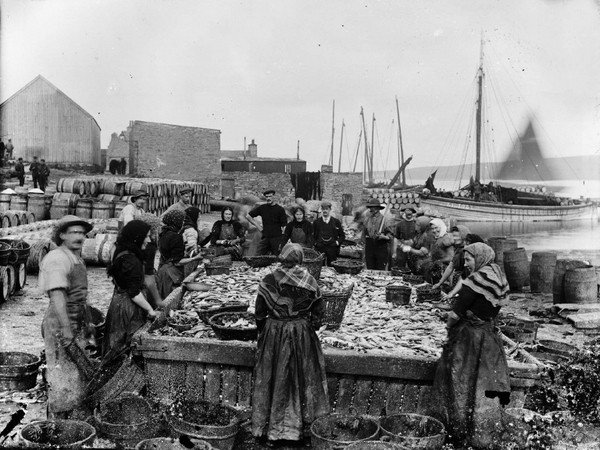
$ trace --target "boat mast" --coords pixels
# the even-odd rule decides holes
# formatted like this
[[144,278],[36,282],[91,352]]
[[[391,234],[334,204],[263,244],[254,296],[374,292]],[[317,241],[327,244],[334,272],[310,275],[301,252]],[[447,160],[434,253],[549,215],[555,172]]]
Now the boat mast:
[[342,172],[341,171],[342,151],[342,146],[344,134],[344,130],[345,126],[344,120],[342,120],[341,136],[340,141],[339,159],[338,162],[338,173]]
[[370,163],[369,152],[369,148],[367,138],[367,132],[364,117],[364,111],[361,105],[361,111],[360,113],[362,121],[363,128],[363,132],[365,147],[364,161],[363,170],[363,182],[367,181],[366,177],[368,173],[371,173],[369,165]]
[[480,63],[478,71],[478,95],[476,117],[476,166],[475,181],[480,181],[481,151],[481,139],[482,117],[482,105],[483,99],[482,92],[483,80],[484,76],[483,69],[483,37],[481,41],[480,54]]
[[333,163],[334,143],[334,138],[335,130],[334,126],[335,116],[335,100],[333,100],[332,115],[332,128],[331,147],[329,161],[329,165],[333,167]]
[[[395,99],[396,101],[397,116],[398,128],[399,150],[399,164],[401,168],[404,164],[404,157],[402,137],[400,121],[399,109],[397,95]],[[405,170],[403,167],[401,174],[401,180],[403,187],[406,186]]]
[[352,172],[355,172],[358,158],[359,150],[362,137],[362,130],[361,128],[359,135],[357,147],[355,154],[355,158]]
[[375,116],[373,112],[372,123],[372,136],[371,143],[370,160],[370,164],[369,181],[372,185],[373,181],[373,175],[374,169],[373,165],[374,147],[374,137],[375,119],[376,121]]

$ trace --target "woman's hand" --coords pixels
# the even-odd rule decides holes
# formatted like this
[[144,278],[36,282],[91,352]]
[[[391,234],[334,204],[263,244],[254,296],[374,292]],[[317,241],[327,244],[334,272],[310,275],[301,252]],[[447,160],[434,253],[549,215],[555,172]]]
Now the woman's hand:
[[[432,289],[436,289],[441,287],[441,283],[437,282],[439,283],[434,284],[432,287]],[[444,297],[445,293],[442,293],[442,298]]]
[[149,319],[152,320],[156,318],[157,316],[157,312],[153,309],[152,309],[147,312],[147,314]]
[[409,253],[411,249],[411,247],[407,245],[402,245],[402,251],[405,253]]

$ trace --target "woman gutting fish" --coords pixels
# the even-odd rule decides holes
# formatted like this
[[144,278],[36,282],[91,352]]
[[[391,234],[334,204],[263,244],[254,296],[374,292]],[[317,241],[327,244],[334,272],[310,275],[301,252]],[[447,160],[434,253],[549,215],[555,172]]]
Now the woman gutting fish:
[[259,285],[255,311],[259,333],[254,379],[252,422],[252,434],[259,439],[266,439],[268,446],[282,440],[299,441],[312,422],[317,418],[330,412],[324,359],[320,343],[315,331],[321,318],[323,307],[317,282],[301,264],[303,260],[303,250],[299,244],[286,244],[279,255],[282,266],[263,278]]

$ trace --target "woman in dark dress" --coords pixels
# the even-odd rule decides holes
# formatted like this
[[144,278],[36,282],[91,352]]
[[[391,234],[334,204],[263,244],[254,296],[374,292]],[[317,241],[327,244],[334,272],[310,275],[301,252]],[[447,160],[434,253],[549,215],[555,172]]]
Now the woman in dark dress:
[[260,283],[255,310],[259,332],[254,379],[252,421],[252,434],[258,438],[266,438],[271,442],[281,440],[302,440],[304,430],[317,418],[330,412],[324,359],[320,343],[315,331],[321,318],[323,306],[316,280],[300,265],[303,260],[303,250],[299,244],[286,244],[279,255],[283,266],[266,276]]
[[222,219],[214,223],[211,233],[211,246],[215,246],[217,256],[229,254],[233,260],[241,260],[242,256],[242,245],[245,240],[246,230],[239,221],[233,219],[234,213],[233,208],[227,207],[221,213]]
[[[198,255],[199,248],[198,247],[198,227],[197,223],[200,212],[199,208],[191,206],[185,209],[185,213],[186,215],[184,221],[182,235],[184,242],[184,256],[188,258]],[[196,270],[198,263],[197,259],[184,266],[184,277],[186,277],[194,271]]]
[[187,258],[185,256],[185,247],[182,234],[184,221],[186,215],[184,211],[175,209],[166,212],[162,219],[163,224],[163,228],[159,236],[159,242],[160,262],[156,277],[158,289],[163,300],[177,287],[183,282],[184,276],[184,265],[190,262],[198,260],[202,258],[202,254]]
[[133,220],[124,226],[117,239],[112,261],[106,272],[113,278],[114,288],[113,296],[106,317],[106,325],[102,348],[102,365],[106,366],[120,360],[129,350],[133,334],[145,323],[147,317],[155,317],[156,313],[145,297],[142,291],[144,287],[144,257],[143,252],[150,240],[150,225],[140,220]]
[[508,285],[505,277],[498,265],[494,264],[494,251],[484,243],[475,243],[465,247],[465,264],[471,273],[463,282],[456,301],[447,321],[448,338],[437,366],[431,398],[432,404],[428,413],[438,418],[445,424],[451,443],[479,448],[500,448],[502,444],[500,437],[504,431],[501,406],[508,405],[510,398],[509,372],[501,338],[494,328],[494,322],[502,303],[508,296]]
[[455,252],[454,241],[453,236],[447,232],[447,226],[440,218],[435,218],[431,220],[429,227],[433,239],[429,251],[429,258],[422,269],[425,280],[433,284],[437,283],[441,278],[446,268],[452,260]]
[[297,206],[292,211],[293,220],[287,224],[284,230],[284,244],[288,242],[295,243],[307,248],[312,248],[314,244],[314,233],[312,224],[305,218],[305,211],[303,207]]

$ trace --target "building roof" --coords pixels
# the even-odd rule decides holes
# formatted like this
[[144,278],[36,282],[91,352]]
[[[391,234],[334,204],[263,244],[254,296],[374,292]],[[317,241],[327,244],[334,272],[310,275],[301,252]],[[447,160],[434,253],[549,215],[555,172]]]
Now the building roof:
[[95,118],[88,112],[75,102],[72,99],[41,75],[39,75],[15,93],[6,100],[0,104],[0,108],[2,107],[18,96],[20,93],[24,91],[37,81],[40,80],[48,85],[53,89],[66,98],[73,105],[78,109],[85,115],[90,118],[95,122],[99,129],[101,129]]
[[227,161],[232,162],[236,161],[255,162],[265,161],[266,162],[270,161],[275,162],[286,162],[295,163],[306,162],[305,160],[293,158],[282,158],[260,157],[248,157],[244,158],[242,157],[222,157],[220,161]]
[[191,128],[203,129],[203,130],[216,132],[221,133],[221,130],[194,126],[180,125],[163,123],[146,121],[138,120],[133,120],[130,122],[137,123],[166,126],[170,127]]
[[221,150],[221,154],[223,158],[228,158],[243,157],[245,153],[246,155],[248,151],[241,150]]

